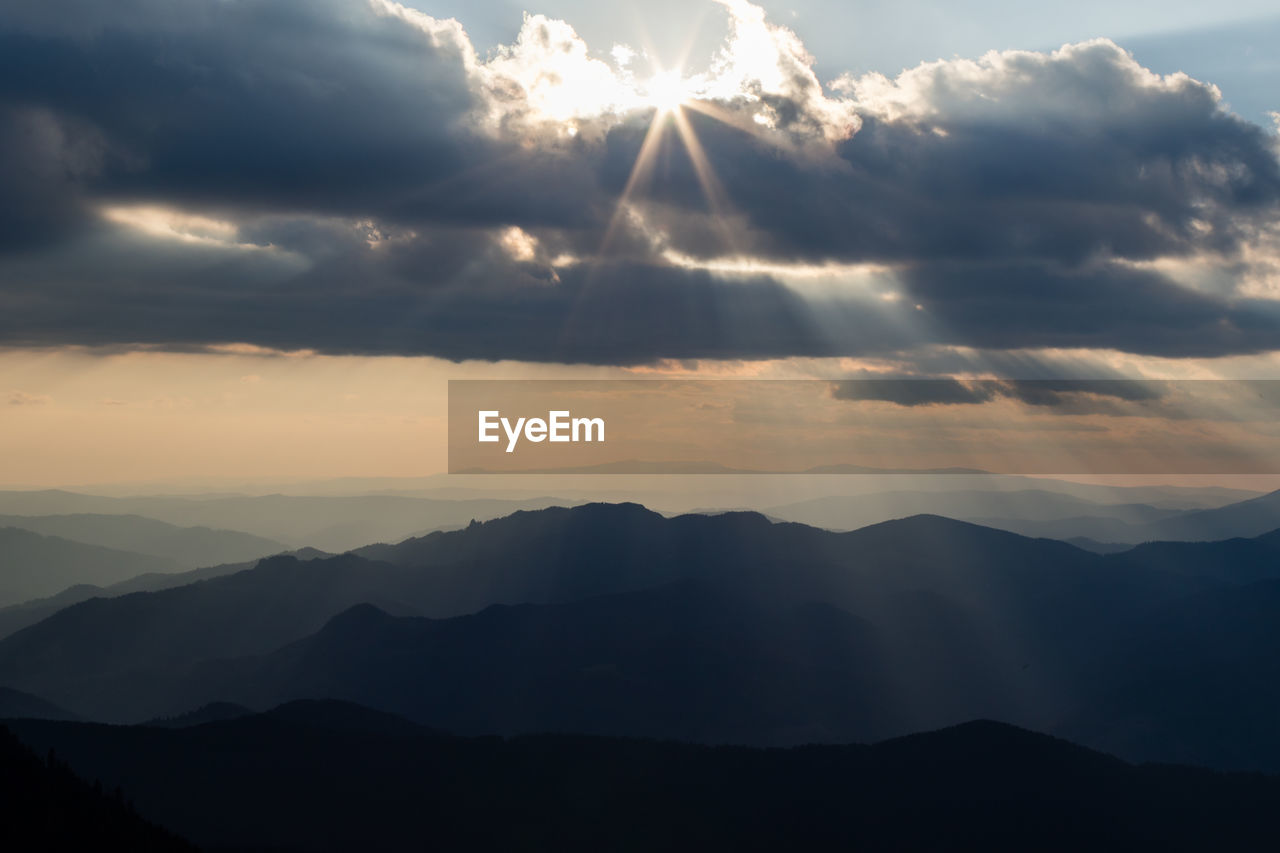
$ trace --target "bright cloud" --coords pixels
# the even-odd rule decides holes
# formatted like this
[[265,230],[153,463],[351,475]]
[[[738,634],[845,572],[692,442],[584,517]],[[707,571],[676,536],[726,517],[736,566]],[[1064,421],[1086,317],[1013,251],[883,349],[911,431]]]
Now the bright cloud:
[[794,133],[817,136],[832,141],[847,138],[859,125],[850,100],[828,96],[813,70],[814,61],[793,31],[768,21],[762,8],[741,0],[715,0],[728,11],[728,30],[723,45],[713,59],[709,73],[691,74],[680,68],[665,69],[646,64],[641,54],[629,45],[613,45],[611,64],[593,56],[588,46],[568,22],[527,13],[515,42],[498,48],[492,57],[481,61],[456,21],[435,19],[389,0],[369,0],[376,12],[410,22],[438,45],[446,42],[464,53],[472,84],[483,96],[478,108],[482,125],[494,132],[510,129],[511,123],[562,125],[562,129],[625,116],[629,112],[656,108],[665,111],[694,100],[708,100],[743,107],[769,127],[783,126]]

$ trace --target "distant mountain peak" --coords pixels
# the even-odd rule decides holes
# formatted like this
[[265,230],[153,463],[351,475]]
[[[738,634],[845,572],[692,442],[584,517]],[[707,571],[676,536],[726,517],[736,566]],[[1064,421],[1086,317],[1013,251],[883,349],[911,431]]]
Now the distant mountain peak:
[[931,535],[944,531],[1003,538],[1011,540],[1028,538],[1009,532],[970,522],[963,521],[932,513],[919,513],[900,518],[892,519],[863,527],[851,532],[879,531],[900,534],[912,532]]
[[0,685],[0,718],[28,718],[58,720],[78,720],[79,716],[37,696]]
[[369,603],[362,603],[353,606],[333,616],[326,624],[321,632],[342,632],[352,629],[362,629],[395,621],[395,617],[374,605]]
[[145,723],[146,726],[165,728],[187,728],[211,722],[218,722],[240,718],[254,714],[253,710],[245,706],[230,702],[214,701],[187,712],[170,716],[157,717]]
[[434,734],[433,730],[398,715],[347,701],[326,698],[322,699],[300,699],[287,702],[259,715],[263,718],[316,727],[333,731],[397,733],[404,734]]

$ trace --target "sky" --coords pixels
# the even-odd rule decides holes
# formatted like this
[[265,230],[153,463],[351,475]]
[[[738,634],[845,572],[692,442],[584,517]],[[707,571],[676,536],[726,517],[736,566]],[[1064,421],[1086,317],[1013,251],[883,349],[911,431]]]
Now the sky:
[[1267,3],[745,3],[397,3],[390,0],[70,0],[43,4],[0,2],[0,482],[29,485],[228,474],[241,477],[424,475],[444,469],[445,383],[449,378],[812,377],[1280,377],[1280,149],[1273,112],[1280,109],[1280,18]]

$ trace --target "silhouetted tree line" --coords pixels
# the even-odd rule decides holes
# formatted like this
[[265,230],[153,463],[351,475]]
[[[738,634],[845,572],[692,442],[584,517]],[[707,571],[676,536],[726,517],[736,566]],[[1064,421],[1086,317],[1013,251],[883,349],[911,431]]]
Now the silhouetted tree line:
[[107,795],[100,780],[89,783],[77,776],[51,747],[44,760],[20,742],[7,727],[0,726],[0,849],[8,851],[88,851],[92,850],[165,851],[189,851],[197,849],[177,836],[141,818],[118,785]]

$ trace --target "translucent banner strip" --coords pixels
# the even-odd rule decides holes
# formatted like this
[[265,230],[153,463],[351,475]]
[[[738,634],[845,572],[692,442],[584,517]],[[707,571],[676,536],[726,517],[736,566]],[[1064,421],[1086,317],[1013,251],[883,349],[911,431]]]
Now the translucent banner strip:
[[769,380],[456,380],[449,383],[449,473],[611,474],[772,473],[1221,474],[1280,474],[1280,380],[967,380],[949,379]]

